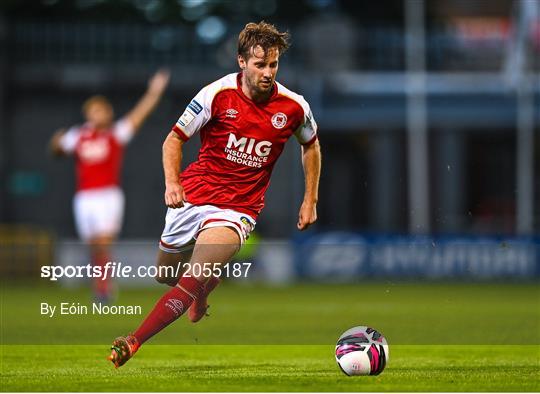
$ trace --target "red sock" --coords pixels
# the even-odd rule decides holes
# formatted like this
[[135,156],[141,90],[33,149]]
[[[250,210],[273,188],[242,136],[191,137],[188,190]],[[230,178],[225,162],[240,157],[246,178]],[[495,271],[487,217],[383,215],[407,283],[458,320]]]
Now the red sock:
[[[94,292],[95,296],[100,297],[107,298],[110,294],[110,279],[108,276],[104,281],[101,275],[100,277],[93,277],[93,284]],[[92,262],[94,266],[104,267],[110,259],[108,253],[104,252],[98,252],[93,255]]]
[[168,291],[156,304],[153,309],[134,334],[141,345],[144,342],[180,317],[190,306],[194,300],[199,297],[203,290],[204,285],[192,277],[182,277],[177,286]]
[[205,295],[207,295],[211,292],[218,286],[221,281],[219,277],[213,276],[211,276],[209,280],[206,283],[204,291]]

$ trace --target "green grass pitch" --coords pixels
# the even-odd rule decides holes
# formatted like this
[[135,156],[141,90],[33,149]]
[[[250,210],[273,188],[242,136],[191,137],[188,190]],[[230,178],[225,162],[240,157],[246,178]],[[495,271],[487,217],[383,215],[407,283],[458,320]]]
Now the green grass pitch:
[[[77,302],[89,304],[89,291],[51,286],[19,286],[3,283],[1,298],[1,391],[475,391],[540,391],[540,291],[537,284],[437,284],[380,282],[375,284],[334,285],[308,284],[280,287],[226,283],[211,296],[211,316],[196,324],[189,323],[184,318],[169,327],[141,348],[138,354],[123,367],[116,370],[105,360],[111,339],[135,329],[142,316],[98,316],[92,315],[48,317],[39,315],[39,303]],[[347,377],[336,366],[333,353],[336,338],[345,330],[356,325],[370,325],[384,333],[390,344],[390,361],[381,376]],[[145,315],[163,291],[163,287],[155,286],[147,289],[122,289],[118,304],[141,304]]]

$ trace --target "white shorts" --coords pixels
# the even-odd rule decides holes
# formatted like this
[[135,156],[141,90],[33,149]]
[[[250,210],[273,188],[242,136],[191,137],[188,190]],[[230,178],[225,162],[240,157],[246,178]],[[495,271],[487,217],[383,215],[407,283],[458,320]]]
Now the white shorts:
[[125,201],[124,194],[120,188],[115,186],[96,189],[83,190],[76,193],[73,200],[73,207],[76,227],[79,234],[80,238],[86,241],[94,237],[104,235],[111,235],[115,236],[120,232],[123,218]]
[[230,209],[223,209],[210,205],[204,205],[196,206],[184,201],[184,207],[175,209],[168,208],[165,220],[165,226],[161,238],[159,248],[167,253],[179,253],[183,251],[192,249],[199,233],[203,230],[208,228],[225,226],[234,229],[238,234],[242,245],[255,227],[256,223],[254,219],[247,214],[238,212]]

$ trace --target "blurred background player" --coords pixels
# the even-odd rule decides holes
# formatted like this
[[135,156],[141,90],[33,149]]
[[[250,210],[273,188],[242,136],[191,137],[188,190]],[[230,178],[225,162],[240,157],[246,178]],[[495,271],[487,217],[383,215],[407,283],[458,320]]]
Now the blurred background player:
[[[169,72],[161,69],[149,81],[147,91],[131,111],[117,121],[114,121],[114,113],[112,105],[106,97],[98,95],[90,97],[81,107],[86,123],[72,127],[68,130],[63,129],[56,132],[50,142],[50,149],[55,156],[73,155],[75,157],[77,182],[76,191],[73,201],[73,209],[77,231],[81,239],[89,245],[92,264],[102,266],[110,260],[110,252],[111,246],[121,230],[125,201],[124,194],[120,186],[120,179],[124,147],[129,143],[159,102],[169,82]],[[94,295],[97,301],[108,302],[112,296],[111,279],[94,278],[93,285]]]
[[[302,97],[275,81],[280,56],[287,50],[289,33],[279,32],[271,23],[247,23],[239,35],[237,59],[241,72],[230,74],[204,87],[190,103],[165,140],[163,147],[163,163],[165,178],[165,203],[168,207],[165,226],[161,237],[158,265],[172,266],[189,261],[190,265],[182,278],[159,278],[173,287],[158,302],[133,335],[117,338],[113,343],[110,359],[117,368],[129,360],[143,343],[189,310],[189,319],[195,323],[206,314],[208,294],[219,284],[219,278],[200,269],[210,264],[220,266],[228,263],[248,238],[264,205],[264,195],[269,185],[272,170],[290,137],[295,136],[302,147],[302,161],[305,179],[305,192],[298,216],[297,229],[304,230],[316,221],[321,158],[316,125],[308,103]],[[202,143],[197,161],[193,162],[180,174],[183,144],[199,131]]]

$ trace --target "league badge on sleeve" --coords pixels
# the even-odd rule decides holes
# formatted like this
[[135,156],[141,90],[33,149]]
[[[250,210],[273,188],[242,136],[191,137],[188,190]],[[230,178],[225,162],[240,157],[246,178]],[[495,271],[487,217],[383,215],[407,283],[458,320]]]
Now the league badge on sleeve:
[[194,98],[187,107],[184,112],[179,119],[177,123],[181,126],[185,127],[189,125],[194,119],[203,109],[203,108]]

